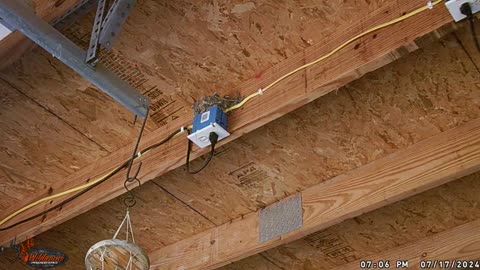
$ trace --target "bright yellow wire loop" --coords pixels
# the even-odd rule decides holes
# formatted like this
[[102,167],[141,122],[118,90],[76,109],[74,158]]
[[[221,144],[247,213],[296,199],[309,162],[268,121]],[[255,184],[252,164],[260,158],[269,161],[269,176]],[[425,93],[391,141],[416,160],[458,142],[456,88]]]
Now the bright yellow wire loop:
[[[261,90],[264,92],[268,90],[276,85],[283,80],[302,70],[318,63],[330,57],[356,40],[362,37],[378,30],[403,21],[420,13],[428,9],[429,9],[428,5],[420,8],[398,18],[383,24],[376,26],[350,39],[329,53],[314,61],[306,64],[284,75]],[[30,204],[16,211],[0,221],[0,227],[23,212],[45,202],[52,200],[86,189],[105,179],[108,175],[116,169],[115,169],[107,174],[91,182],[63,192],[50,196],[44,198]],[[260,92],[257,92],[248,96],[239,103],[227,109],[225,112],[229,112],[238,109],[247,103],[247,102],[261,94]],[[433,2],[432,1],[433,7],[444,0],[438,0]],[[135,161],[142,157],[138,156]],[[147,151],[142,156],[146,154],[151,151]],[[178,132],[176,136],[183,132]]]
[[[387,27],[405,20],[429,9],[431,9],[426,5],[422,7],[400,17],[391,21],[381,24],[370,29],[355,36],[339,46],[327,54],[311,62],[301,66],[294,70],[284,75],[267,86],[260,90],[265,92],[285,79],[300,71],[318,63],[330,57],[335,54],[339,51],[358,39],[383,28]],[[261,94],[261,92],[255,92],[247,97],[239,103],[227,109],[225,112],[229,112],[237,109],[245,105],[247,102]],[[431,3],[433,7],[444,0],[438,0]]]

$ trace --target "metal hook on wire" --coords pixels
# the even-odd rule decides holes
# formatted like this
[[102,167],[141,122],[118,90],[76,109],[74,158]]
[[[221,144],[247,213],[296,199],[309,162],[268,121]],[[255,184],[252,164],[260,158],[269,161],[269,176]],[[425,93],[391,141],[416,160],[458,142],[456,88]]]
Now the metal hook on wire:
[[146,115],[142,124],[139,135],[137,139],[135,147],[131,158],[128,165],[127,173],[126,178],[128,182],[133,182],[137,177],[140,171],[141,167],[141,163],[134,176],[130,176],[134,161],[138,155],[137,153],[146,125],[149,113],[149,107],[147,107],[146,110]]
[[140,153],[137,153],[143,133],[145,129],[149,113],[149,107],[146,107],[146,115],[142,124],[139,135],[137,139],[133,153],[131,158],[128,163],[128,167],[125,181],[124,182],[124,187],[127,191],[128,195],[123,201],[126,207],[130,208],[136,205],[136,200],[133,191],[128,188],[128,184],[137,181],[138,185],[141,186],[141,183],[138,177],[142,167],[142,162],[139,163],[139,166],[133,176],[131,174],[133,164],[136,158],[140,157]]
[[141,168],[143,164],[143,162],[140,162],[138,167],[134,175],[132,176],[127,175],[126,181],[129,183],[134,182],[132,181],[138,180],[138,176],[140,172]]
[[[127,191],[127,195],[128,194],[126,198],[124,198],[123,202],[127,209],[131,208],[136,205],[136,198],[132,190],[128,188],[128,185],[130,182],[126,180],[124,183],[124,187]],[[132,182],[137,180],[139,188],[141,185],[141,183],[139,179],[137,178],[136,177]]]

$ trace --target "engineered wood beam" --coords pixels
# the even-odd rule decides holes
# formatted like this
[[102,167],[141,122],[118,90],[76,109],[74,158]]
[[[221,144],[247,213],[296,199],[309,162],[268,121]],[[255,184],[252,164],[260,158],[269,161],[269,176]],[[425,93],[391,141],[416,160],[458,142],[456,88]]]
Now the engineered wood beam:
[[[418,48],[414,41],[418,38],[438,29],[451,21],[451,16],[442,4],[435,8],[398,24],[371,34],[352,44],[327,61],[291,77],[241,109],[232,113],[229,118],[232,136],[220,143],[222,145],[251,131],[297,108],[338,88],[365,74],[395,60],[402,55],[398,49],[409,52]],[[338,31],[326,42],[312,46],[264,72],[260,78],[254,78],[240,85],[234,91],[246,96],[267,85],[282,75],[328,52],[335,47],[368,28],[393,19],[420,7],[424,4],[414,0],[407,0],[399,7],[396,1],[390,1],[370,14],[357,24]],[[6,243],[14,238],[21,239],[36,235],[60,223],[84,212],[123,193],[124,193],[123,182],[125,177],[122,173],[83,196],[73,204],[66,205],[59,210],[0,234],[0,244]],[[130,157],[133,145],[128,145],[81,169],[64,179],[59,179],[57,183],[44,191],[40,191],[24,204],[35,201],[50,194],[54,194],[85,183],[110,171]],[[186,154],[186,137],[179,137],[145,157],[140,177],[142,181],[147,181],[182,165]],[[191,116],[183,115],[162,128],[149,133],[142,141],[142,148],[153,144],[164,138],[174,130],[191,123]],[[17,217],[17,221],[38,212],[58,202],[53,200],[49,205],[33,209]],[[18,209],[16,206],[1,212],[0,216],[4,217]],[[195,150],[192,156],[197,157],[205,152]]]
[[352,171],[302,191],[303,227],[274,240],[264,243],[259,242],[259,212],[250,214],[240,219],[216,227],[151,253],[152,269],[213,269],[269,249],[301,238],[317,231],[370,211],[441,185],[472,173],[480,169],[480,119],[475,119],[460,127],[449,130]]
[[[391,269],[415,269],[436,268],[440,269],[447,268],[462,268],[464,263],[467,262],[467,268],[477,269],[480,262],[480,220],[476,220],[465,224],[420,240],[416,242],[404,245],[382,253],[366,257],[361,259],[333,269],[334,270],[356,270],[360,268],[361,261],[375,263],[388,261],[391,265]],[[402,262],[407,262],[409,267],[400,267]],[[452,266],[454,261],[458,262]],[[433,263],[437,263],[435,268]],[[397,261],[399,263],[397,268]],[[442,263],[442,265],[437,264]]]

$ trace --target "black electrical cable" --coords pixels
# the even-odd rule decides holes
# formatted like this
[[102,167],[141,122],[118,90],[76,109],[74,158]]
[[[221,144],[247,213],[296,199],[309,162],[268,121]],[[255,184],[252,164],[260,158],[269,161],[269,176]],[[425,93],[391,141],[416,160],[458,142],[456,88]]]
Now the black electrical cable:
[[161,141],[157,143],[147,147],[140,152],[140,155],[142,155],[149,151],[154,149],[164,144],[172,139],[179,134],[183,132],[184,131],[176,131],[172,133],[171,134]]
[[479,53],[480,51],[480,43],[476,34],[475,25],[474,17],[473,16],[469,19],[470,23],[470,26],[473,39],[476,47]]
[[187,154],[186,159],[186,165],[187,171],[191,174],[196,174],[200,172],[204,169],[205,169],[212,159],[213,158],[216,144],[218,141],[218,134],[214,132],[209,133],[209,138],[211,145],[211,149],[209,154],[203,164],[198,169],[191,171],[190,168],[190,160],[191,146],[191,142],[192,141],[188,140]]
[[476,34],[475,25],[475,21],[471,5],[469,4],[471,3],[463,3],[460,8],[460,12],[466,16],[469,21],[472,37],[474,41],[476,47],[479,52],[480,52],[480,43]]
[[[0,228],[0,231],[5,231],[40,217],[62,207],[76,199],[109,179],[124,169],[130,164],[130,160],[126,161],[120,166],[110,173],[101,181],[83,190],[77,194],[63,201],[57,205],[43,211],[35,215],[15,223],[4,228]],[[152,150],[164,144],[174,138],[177,134],[181,133],[179,131],[175,131],[161,141],[146,148],[140,151],[139,155],[142,155],[148,151]]]

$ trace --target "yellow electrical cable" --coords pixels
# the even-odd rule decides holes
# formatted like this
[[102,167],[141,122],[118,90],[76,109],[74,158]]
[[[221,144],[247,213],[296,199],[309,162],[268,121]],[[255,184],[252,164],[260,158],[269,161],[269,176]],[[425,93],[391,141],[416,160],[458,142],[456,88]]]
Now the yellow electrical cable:
[[[34,202],[16,211],[0,221],[0,226],[4,225],[4,224],[25,211],[34,207],[44,202],[56,199],[77,192],[81,191],[90,187],[102,181],[109,175],[119,168],[117,167],[101,177],[89,183],[70,189],[59,193],[54,195],[49,196]],[[134,158],[134,162],[141,158],[147,153],[151,151],[150,149],[144,153]],[[181,130],[177,134],[172,137],[172,139],[183,133]]]
[[[381,29],[403,21],[420,13],[429,9],[429,6],[422,6],[424,7],[415,10],[398,18],[393,20],[386,23],[381,24],[370,29],[350,39],[333,50],[329,53],[318,59],[312,62],[306,64],[286,74],[273,82],[259,91],[248,96],[239,103],[227,109],[225,112],[229,112],[237,109],[245,105],[249,101],[254,98],[262,94],[283,80],[300,71],[318,63],[330,57],[356,40],[371,33]],[[433,2],[432,3],[432,7],[438,4],[444,0],[438,0]]]
[[[366,31],[352,38],[322,57],[312,62],[306,64],[286,74],[264,88],[259,92],[257,92],[248,96],[239,103],[225,110],[225,113],[238,109],[257,96],[261,95],[261,92],[265,92],[283,80],[302,70],[318,63],[330,57],[356,40],[362,37],[378,30],[400,22],[416,15],[428,9],[429,9],[428,5],[420,8],[398,18],[383,24],[381,24]],[[13,213],[0,221],[0,226],[27,210],[32,208],[44,202],[59,198],[88,188],[103,180],[111,173],[117,169],[116,167],[115,169],[101,177],[87,184],[44,198],[30,204]],[[444,0],[437,0],[431,3],[433,7]],[[152,150],[148,150],[140,156],[137,157],[133,160],[135,161]],[[177,136],[184,132],[180,131],[173,137]]]
[[[1,221],[0,222],[0,226],[4,224],[21,213],[40,204],[44,202],[62,197],[75,192],[83,190],[103,180],[108,174],[107,174],[94,181],[72,189],[47,197],[44,198],[30,204],[18,210],[5,218]],[[109,174],[114,171],[115,170],[114,168]]]

